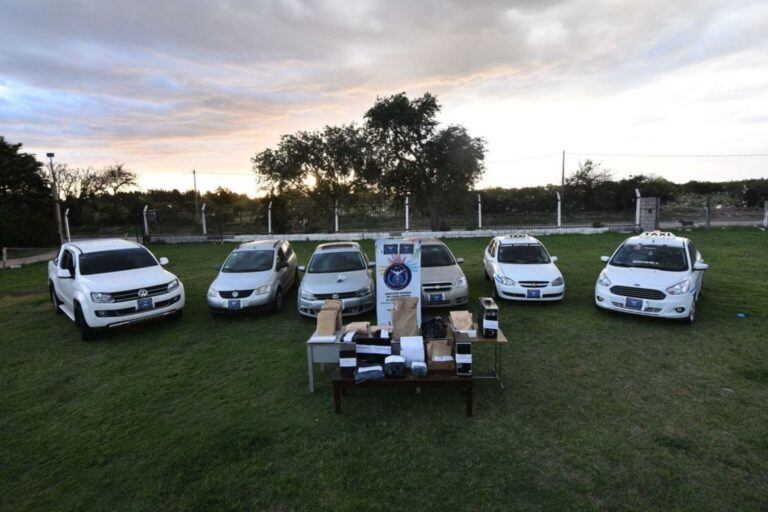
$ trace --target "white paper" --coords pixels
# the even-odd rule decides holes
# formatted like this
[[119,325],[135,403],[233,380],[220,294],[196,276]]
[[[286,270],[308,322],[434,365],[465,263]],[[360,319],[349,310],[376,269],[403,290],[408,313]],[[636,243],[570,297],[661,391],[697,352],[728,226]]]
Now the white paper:
[[385,364],[394,363],[405,363],[405,359],[401,356],[395,355],[390,355],[385,358]]
[[353,367],[357,366],[357,362],[356,358],[341,358],[340,357],[339,362],[340,367]]
[[472,355],[470,354],[456,354],[456,360],[457,364],[467,364],[467,363],[471,364],[472,362]]
[[357,353],[364,354],[391,355],[391,346],[387,345],[367,345],[357,344],[356,349]]
[[406,365],[410,368],[413,362],[425,362],[424,344],[422,336],[410,336],[408,337],[401,337],[400,341],[401,345],[400,353],[406,359]]
[[358,373],[364,373],[374,371],[383,371],[383,370],[382,366],[378,365],[374,366],[362,367],[358,368]]
[[381,329],[380,334],[380,338],[384,339],[388,339],[389,337],[389,331],[385,329]]
[[492,320],[484,319],[483,322],[483,327],[486,329],[491,329],[498,330],[498,320]]
[[432,359],[433,361],[434,362],[444,362],[453,361],[453,357],[449,355],[438,355],[440,356],[436,356]]
[[322,336],[314,335],[308,340],[311,343],[334,343],[337,339],[335,335],[326,336]]
[[344,341],[347,342],[352,342],[355,334],[355,331],[353,331],[346,333],[344,336]]

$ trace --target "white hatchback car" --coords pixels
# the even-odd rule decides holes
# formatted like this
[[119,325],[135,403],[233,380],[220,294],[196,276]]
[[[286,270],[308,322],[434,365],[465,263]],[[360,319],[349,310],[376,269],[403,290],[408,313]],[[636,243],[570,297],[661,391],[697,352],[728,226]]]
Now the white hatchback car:
[[697,299],[701,293],[703,281],[703,273],[708,267],[690,240],[667,232],[653,231],[631,237],[624,241],[611,257],[603,256],[601,260],[607,263],[600,275],[595,286],[595,304],[602,308],[640,315],[679,319],[692,323],[695,317]]
[[484,253],[485,278],[492,282],[494,298],[522,301],[558,301],[564,298],[565,286],[563,276],[555,264],[557,257],[551,256],[541,242],[535,238],[524,234],[515,234],[493,238]]

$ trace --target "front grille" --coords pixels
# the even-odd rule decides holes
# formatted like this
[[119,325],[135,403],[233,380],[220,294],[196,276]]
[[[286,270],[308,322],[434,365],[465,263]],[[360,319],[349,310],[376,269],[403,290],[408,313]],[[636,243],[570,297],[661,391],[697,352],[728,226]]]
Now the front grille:
[[356,297],[356,292],[351,292],[332,293],[320,294],[313,294],[317,300],[324,300],[345,299],[352,298]]
[[[130,315],[139,312],[135,307],[126,308],[115,310],[97,310],[96,315],[101,318],[108,317],[118,317]],[[173,304],[180,300],[180,294],[169,299],[158,301],[153,304],[153,308],[144,310],[140,312],[150,311],[153,309],[163,308]]]
[[550,283],[547,281],[519,281],[519,283],[522,287],[529,288],[541,288],[545,287]]
[[115,302],[123,302],[139,299],[138,292],[143,289],[147,291],[147,295],[144,297],[150,297],[162,294],[167,293],[169,283],[165,283],[165,284],[136,289],[125,291],[111,293],[112,296]]
[[666,297],[665,293],[658,290],[644,288],[624,286],[614,286],[609,289],[613,294],[623,296],[637,298],[657,300],[661,300]]
[[[253,291],[252,289],[248,290],[224,291],[219,291],[220,297],[228,299],[233,298],[243,298],[247,297],[251,295]],[[237,292],[237,297],[234,297],[233,295],[235,291]]]
[[423,291],[427,293],[434,292],[443,292],[450,291],[452,287],[452,283],[448,282],[440,282],[438,283],[429,283],[422,285]]

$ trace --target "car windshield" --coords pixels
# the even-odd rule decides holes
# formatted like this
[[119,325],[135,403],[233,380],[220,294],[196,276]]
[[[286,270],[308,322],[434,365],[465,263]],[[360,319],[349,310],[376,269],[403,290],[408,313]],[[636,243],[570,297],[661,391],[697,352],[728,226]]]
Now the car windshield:
[[346,251],[344,252],[338,252],[316,253],[312,258],[308,268],[308,273],[323,273],[342,272],[362,270],[366,268],[363,258],[360,252],[356,251]]
[[248,250],[244,251],[238,251],[231,253],[220,270],[225,273],[235,273],[258,272],[270,270],[272,268],[274,252],[273,250]]
[[677,272],[687,270],[687,263],[683,247],[674,247],[658,245],[624,244],[616,253],[610,261],[610,265],[622,267],[649,268],[659,270]]
[[79,257],[80,275],[89,275],[123,271],[156,266],[159,264],[152,255],[146,249],[137,247],[137,248],[96,252],[81,254]]
[[543,264],[550,263],[550,259],[546,251],[542,245],[538,244],[517,244],[513,245],[503,245],[499,247],[498,258],[498,263],[521,264]]
[[421,249],[421,267],[437,267],[454,265],[455,261],[451,253],[446,247],[439,245],[424,245]]

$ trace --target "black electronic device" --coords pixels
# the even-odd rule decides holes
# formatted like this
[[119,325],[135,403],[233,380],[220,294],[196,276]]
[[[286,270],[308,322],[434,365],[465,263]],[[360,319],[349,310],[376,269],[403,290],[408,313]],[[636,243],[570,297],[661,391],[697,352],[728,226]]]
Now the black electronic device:
[[487,297],[480,297],[478,300],[477,311],[478,333],[485,338],[497,338],[498,334],[499,318],[499,309],[493,298]]
[[471,343],[468,334],[456,331],[453,332],[454,342],[455,358],[457,375],[462,376],[472,376],[472,366]]

